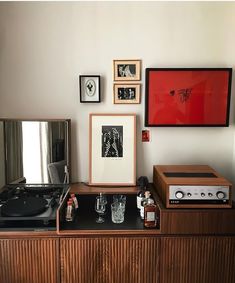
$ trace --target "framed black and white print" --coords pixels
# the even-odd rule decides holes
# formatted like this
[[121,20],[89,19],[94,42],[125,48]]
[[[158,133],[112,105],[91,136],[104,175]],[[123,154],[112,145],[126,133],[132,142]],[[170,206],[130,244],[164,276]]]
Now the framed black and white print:
[[90,120],[89,157],[89,185],[118,186],[131,186],[136,184],[136,114],[102,114],[90,114]]
[[139,104],[140,102],[140,84],[129,84],[115,83],[114,86],[114,104]]
[[80,96],[80,102],[83,103],[99,103],[100,101],[100,76],[96,75],[81,75],[79,76]]
[[114,81],[139,81],[141,78],[141,60],[113,60],[113,71]]

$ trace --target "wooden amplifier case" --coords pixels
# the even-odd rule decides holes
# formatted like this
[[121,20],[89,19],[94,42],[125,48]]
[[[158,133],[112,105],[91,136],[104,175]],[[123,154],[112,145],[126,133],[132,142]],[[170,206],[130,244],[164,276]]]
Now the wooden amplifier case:
[[[232,208],[232,184],[210,167],[206,165],[154,165],[153,168],[153,180],[154,186],[156,191],[167,208]],[[198,186],[229,186],[229,201],[225,204],[192,204],[173,204],[169,202],[169,185]],[[215,178],[197,177],[166,177],[164,173],[171,173],[169,172],[180,173],[211,173],[215,175]]]

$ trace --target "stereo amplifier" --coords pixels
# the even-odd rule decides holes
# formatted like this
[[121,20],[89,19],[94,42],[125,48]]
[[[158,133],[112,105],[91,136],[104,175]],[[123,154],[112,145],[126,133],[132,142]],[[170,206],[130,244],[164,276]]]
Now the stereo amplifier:
[[232,208],[232,184],[210,167],[205,165],[156,165],[153,169],[153,182],[156,190],[167,208]]

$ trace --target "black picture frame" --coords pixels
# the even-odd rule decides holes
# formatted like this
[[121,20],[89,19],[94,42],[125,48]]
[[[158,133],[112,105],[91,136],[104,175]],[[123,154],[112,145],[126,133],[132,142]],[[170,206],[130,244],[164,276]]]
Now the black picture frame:
[[[148,127],[228,127],[229,125],[230,104],[231,94],[232,72],[232,68],[146,68],[146,74],[145,78],[146,82],[145,87],[145,126]],[[208,96],[204,103],[203,100],[203,94],[208,95],[208,91],[201,92],[201,101],[193,97],[196,88],[197,96],[199,92],[198,89],[200,84],[203,85],[207,85],[207,82],[210,86],[210,96],[215,98],[210,98],[210,105],[208,102]],[[173,117],[174,110],[179,111],[183,100],[184,104],[184,111],[190,113],[190,119],[184,113],[183,119],[179,118],[179,113]],[[197,119],[195,115],[195,109],[202,112],[202,117],[204,113],[206,113],[205,118]],[[213,96],[213,90],[215,90],[217,86],[222,90],[220,95],[215,91],[215,95]],[[182,85],[191,90],[182,94]],[[175,101],[174,107],[169,104],[169,100],[173,97]],[[221,117],[217,120],[218,110],[221,112]],[[223,105],[223,109],[217,109],[218,105]],[[182,81],[178,76],[183,75]],[[200,80],[200,75],[202,76],[201,81]],[[173,118],[169,118],[171,114]],[[194,113],[191,112],[193,108]]]
[[79,75],[79,85],[80,99],[80,103],[100,103],[101,101],[101,97],[100,93],[101,88],[100,84],[101,78],[100,80],[100,75]]

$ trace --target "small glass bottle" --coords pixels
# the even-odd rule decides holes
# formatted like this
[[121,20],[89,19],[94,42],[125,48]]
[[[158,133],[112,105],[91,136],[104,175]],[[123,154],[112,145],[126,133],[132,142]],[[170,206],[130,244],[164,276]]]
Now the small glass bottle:
[[156,227],[157,223],[157,206],[152,202],[150,198],[147,200],[147,204],[144,207],[144,226],[148,228],[152,228]]
[[144,219],[144,207],[147,203],[149,198],[152,203],[153,203],[155,202],[151,199],[150,199],[150,195],[151,195],[149,191],[146,191],[145,193],[145,197],[142,199],[141,204],[140,213],[141,219]]
[[79,209],[78,208],[78,201],[75,195],[76,194],[71,194],[71,197],[73,201],[75,210]]
[[141,203],[142,201],[145,197],[145,192],[147,191],[148,183],[149,185],[148,178],[144,176],[143,176],[138,179],[137,183],[140,188],[140,189],[137,194],[137,198],[136,200],[137,204],[137,208],[140,209],[141,209]]
[[137,196],[137,208],[140,209],[141,209],[141,204],[142,200],[146,197],[145,196],[146,187],[142,188],[141,189],[138,193]]
[[73,201],[70,200],[68,201],[67,202],[66,214],[65,218],[67,222],[72,222],[73,220],[74,214]]

